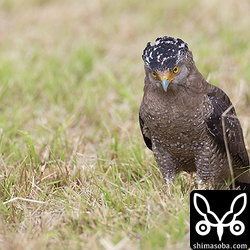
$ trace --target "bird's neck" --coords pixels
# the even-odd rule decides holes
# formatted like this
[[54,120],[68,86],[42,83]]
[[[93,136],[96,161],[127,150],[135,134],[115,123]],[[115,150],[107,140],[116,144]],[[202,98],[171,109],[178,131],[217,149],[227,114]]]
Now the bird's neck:
[[186,85],[187,92],[188,91],[192,92],[196,94],[200,93],[204,93],[209,87],[209,83],[207,82],[194,64],[194,66],[190,72],[190,73],[187,78]]

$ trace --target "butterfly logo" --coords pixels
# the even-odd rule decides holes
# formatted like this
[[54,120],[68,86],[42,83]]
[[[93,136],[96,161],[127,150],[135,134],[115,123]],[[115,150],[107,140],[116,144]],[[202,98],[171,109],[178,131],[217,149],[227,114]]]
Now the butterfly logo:
[[[233,235],[238,236],[242,234],[245,230],[245,226],[242,221],[238,220],[237,221],[237,217],[243,212],[246,207],[247,203],[247,198],[246,193],[240,194],[234,198],[230,206],[230,210],[225,213],[220,220],[214,212],[210,210],[210,206],[206,198],[202,195],[195,192],[193,200],[194,206],[197,212],[204,218],[197,223],[195,227],[196,232],[200,235],[203,236],[207,235],[210,231],[212,226],[213,227],[217,228],[217,234],[220,242],[224,232],[224,227],[229,227],[230,231]],[[243,199],[243,205],[239,210],[240,200]],[[198,201],[200,205],[204,205],[199,207]],[[205,206],[205,211],[203,210]],[[234,205],[237,204],[237,207]]]

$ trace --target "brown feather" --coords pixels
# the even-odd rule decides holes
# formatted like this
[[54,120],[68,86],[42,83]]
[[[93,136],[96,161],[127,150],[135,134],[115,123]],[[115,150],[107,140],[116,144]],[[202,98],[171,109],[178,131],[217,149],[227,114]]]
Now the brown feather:
[[[226,180],[231,179],[223,135],[222,119],[222,115],[232,104],[228,96],[220,89],[206,82],[196,67],[190,50],[178,63],[180,70],[179,76],[176,75],[176,80],[170,83],[166,92],[163,89],[160,83],[151,76],[152,69],[146,65],[145,68],[145,79],[144,94],[139,113],[140,124],[142,132],[146,145],[153,151],[158,165],[166,182],[171,182],[180,171],[195,171],[198,184],[209,182],[214,187],[220,187]],[[235,109],[232,107],[225,119],[225,125],[229,149],[232,160],[233,168],[236,176],[241,174],[249,168],[249,159],[245,146],[241,126],[236,114]],[[247,173],[244,182],[250,182],[250,179]],[[154,67],[158,66],[155,60]],[[163,72],[161,67],[159,73]],[[150,60],[149,56],[146,60]]]

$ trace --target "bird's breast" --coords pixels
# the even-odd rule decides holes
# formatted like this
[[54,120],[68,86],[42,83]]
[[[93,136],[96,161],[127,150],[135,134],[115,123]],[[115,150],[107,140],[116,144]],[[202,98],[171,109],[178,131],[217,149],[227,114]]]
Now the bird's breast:
[[203,135],[207,133],[205,119],[210,112],[212,107],[209,104],[206,99],[206,97],[201,96],[196,99],[185,99],[177,100],[174,102],[157,102],[159,101],[149,102],[146,104],[147,108],[145,110],[146,115],[145,119],[148,127],[151,132],[152,140],[159,140],[163,141],[169,147],[173,147],[177,148],[186,147],[198,143]]

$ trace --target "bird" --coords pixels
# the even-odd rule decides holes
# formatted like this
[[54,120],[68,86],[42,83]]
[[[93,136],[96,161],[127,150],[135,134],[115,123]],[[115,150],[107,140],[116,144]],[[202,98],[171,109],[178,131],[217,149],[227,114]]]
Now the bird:
[[195,173],[197,186],[204,189],[210,188],[217,189],[234,184],[233,188],[245,189],[250,191],[250,174],[249,157],[244,143],[243,132],[234,107],[227,94],[220,88],[207,82],[195,65],[193,55],[186,42],[181,39],[168,36],[157,37],[154,43],[148,42],[143,52],[142,57],[144,64],[145,74],[143,95],[139,113],[139,123],[146,146],[152,151],[160,171],[167,185],[174,182],[176,175],[183,171]]

